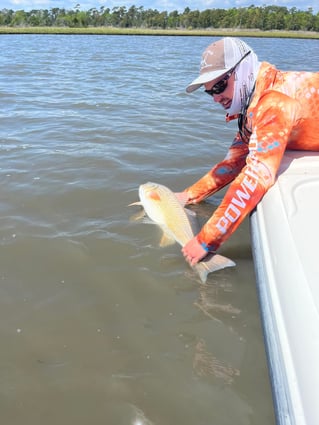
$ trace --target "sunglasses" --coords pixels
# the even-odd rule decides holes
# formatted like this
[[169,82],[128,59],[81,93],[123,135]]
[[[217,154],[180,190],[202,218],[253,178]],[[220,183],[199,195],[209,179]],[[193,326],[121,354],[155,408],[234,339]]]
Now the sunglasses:
[[224,78],[216,83],[211,89],[207,90],[204,92],[211,96],[223,93],[226,89],[228,85],[228,80],[232,74],[233,72],[233,70],[230,71]]
[[228,85],[228,81],[235,69],[243,59],[251,53],[251,51],[248,51],[232,69],[227,73],[225,77],[216,83],[211,89],[207,90],[205,90],[206,93],[211,96],[223,93],[226,89]]

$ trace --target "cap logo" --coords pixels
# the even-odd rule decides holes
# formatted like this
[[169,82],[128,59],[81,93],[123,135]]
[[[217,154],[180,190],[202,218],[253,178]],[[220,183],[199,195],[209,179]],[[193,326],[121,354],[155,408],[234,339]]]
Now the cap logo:
[[[221,50],[219,46],[215,45],[210,48],[211,49],[206,49],[203,54],[202,57],[200,65],[200,74],[221,69],[225,67],[223,50]],[[215,47],[214,51],[212,48],[214,48]]]
[[210,56],[214,56],[214,52],[208,51],[207,51],[203,54],[200,66],[202,72],[205,68],[213,66],[212,65],[211,62],[212,62],[212,58],[211,60]]

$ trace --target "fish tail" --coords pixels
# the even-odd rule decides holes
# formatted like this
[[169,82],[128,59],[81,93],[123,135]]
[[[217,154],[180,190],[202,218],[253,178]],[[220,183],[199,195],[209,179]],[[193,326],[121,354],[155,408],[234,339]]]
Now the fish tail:
[[206,283],[208,274],[225,268],[228,267],[232,267],[236,265],[233,261],[226,257],[222,256],[218,254],[212,254],[207,257],[202,261],[196,264],[194,268],[195,268],[202,282],[202,283]]
[[207,277],[209,273],[209,270],[201,263],[199,263],[195,265],[194,268],[197,272],[200,278],[202,283],[205,284],[207,280]]

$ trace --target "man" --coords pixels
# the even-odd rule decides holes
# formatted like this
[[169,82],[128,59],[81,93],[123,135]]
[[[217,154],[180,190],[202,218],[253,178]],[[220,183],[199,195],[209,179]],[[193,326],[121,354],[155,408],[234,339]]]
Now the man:
[[198,181],[177,196],[188,204],[197,203],[210,196],[232,181],[220,205],[198,234],[185,245],[182,251],[187,261],[193,266],[210,252],[215,252],[226,239],[234,232],[244,219],[255,207],[275,181],[278,169],[286,149],[319,151],[319,73],[301,72],[286,72],[278,70],[272,65],[266,62],[259,62],[255,52],[241,39],[227,37],[209,45],[203,53],[200,68],[200,75],[185,89],[189,93],[203,86],[206,93],[213,97],[214,101],[220,103],[227,113],[226,120],[238,119],[239,130],[224,160],[216,165]]

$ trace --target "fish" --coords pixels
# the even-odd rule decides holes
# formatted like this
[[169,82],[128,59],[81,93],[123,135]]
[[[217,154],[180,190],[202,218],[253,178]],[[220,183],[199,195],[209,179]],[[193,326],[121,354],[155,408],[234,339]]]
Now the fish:
[[[196,213],[185,207],[173,192],[167,187],[159,183],[147,182],[139,186],[139,201],[129,205],[139,205],[143,207],[145,213],[151,221],[160,226],[163,231],[163,235],[160,246],[166,246],[173,243],[177,243],[183,247],[191,239],[199,232],[199,223],[196,216]],[[208,274],[227,267],[232,267],[236,265],[232,260],[219,254],[209,253],[203,260],[191,266],[198,274],[202,283],[206,283]]]

